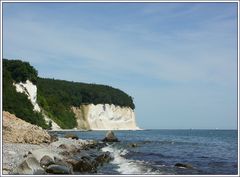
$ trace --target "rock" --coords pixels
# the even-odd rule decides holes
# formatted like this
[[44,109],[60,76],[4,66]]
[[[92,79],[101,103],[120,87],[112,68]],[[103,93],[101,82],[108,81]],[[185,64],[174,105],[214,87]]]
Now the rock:
[[75,166],[78,162],[78,160],[74,159],[66,159],[65,161],[73,166]]
[[108,131],[105,138],[102,140],[105,142],[119,142],[119,141],[115,135],[114,135],[113,131]]
[[51,142],[55,142],[59,140],[58,139],[57,135],[53,134],[50,134],[50,140]]
[[63,137],[65,138],[69,138],[78,140],[79,139],[77,135],[73,134],[69,134],[71,133],[67,134]]
[[28,175],[45,174],[45,173],[44,169],[40,166],[39,162],[31,155],[29,156],[17,167],[13,170],[12,174],[23,175]]
[[71,154],[71,153],[67,151],[63,151],[58,154],[65,156],[70,156]]
[[73,171],[82,172],[94,172],[98,171],[96,169],[96,167],[91,159],[87,157],[81,157],[83,158],[79,159],[77,163],[73,164]]
[[87,150],[92,149],[97,147],[97,144],[88,144],[84,146],[84,149]]
[[135,143],[130,143],[132,144],[128,144],[128,146],[134,148],[139,146]]
[[176,162],[175,167],[184,168],[192,169],[193,168],[191,164],[190,164],[177,163]]
[[104,163],[108,163],[111,159],[112,161],[112,157],[110,156],[110,152],[105,152],[95,158],[95,160],[98,164],[102,165]]
[[40,166],[44,168],[48,167],[49,165],[54,164],[54,160],[50,157],[46,155],[42,157],[40,161]]
[[16,117],[15,115],[11,114],[8,112],[3,111],[3,142],[8,143],[26,143],[33,144],[50,143],[50,139],[51,139],[50,135],[44,130],[42,128],[35,125],[33,125],[21,119]]
[[61,144],[57,147],[63,149],[67,149],[68,148],[66,144]]
[[46,148],[37,149],[32,151],[32,155],[33,155],[39,163],[41,160],[44,156],[48,156],[52,159],[54,159],[56,157],[60,157],[60,156],[57,151],[53,151],[52,149],[48,148],[44,147]]
[[78,152],[80,152],[80,148],[79,150],[75,145],[71,144],[71,145],[62,144],[57,147],[59,148],[65,150],[60,153],[60,154],[65,156],[77,153]]
[[68,167],[68,168],[71,172],[72,174],[73,171],[72,164],[67,162],[65,159],[66,158],[60,158],[54,157],[54,160],[56,165],[60,165]]
[[74,144],[70,145],[68,150],[70,151],[68,152],[74,153],[78,152],[78,148],[74,145],[72,145]]
[[46,170],[47,173],[56,174],[72,174],[71,169],[70,169],[66,166],[62,165],[58,165],[52,164],[54,165],[49,165]]

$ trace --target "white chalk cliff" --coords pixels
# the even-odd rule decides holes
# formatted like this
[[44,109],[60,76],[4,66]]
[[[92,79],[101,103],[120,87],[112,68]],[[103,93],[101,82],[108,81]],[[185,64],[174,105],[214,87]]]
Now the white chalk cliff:
[[[72,107],[72,111],[74,112],[77,122],[77,127],[74,129],[85,130],[137,130],[139,129],[136,124],[134,111],[128,107],[122,107],[113,105],[105,104],[96,104],[98,105],[91,104],[86,105],[82,105],[78,107]],[[44,114],[44,111],[42,111],[37,102],[37,87],[31,81],[27,80],[25,83],[19,82],[21,83],[12,83],[16,87],[16,91],[22,93],[26,94],[34,107],[34,111],[41,112],[46,122],[52,121],[52,130],[60,130],[61,128],[52,120]]]
[[93,104],[89,104],[87,105],[82,105],[79,107],[72,107],[72,109],[75,114],[76,119],[78,124],[77,129],[81,129],[100,130],[137,130],[139,129],[136,124],[134,111],[131,108],[127,107],[122,107],[113,105],[105,104],[99,104],[95,105]]
[[40,112],[40,108],[38,104],[37,103],[37,89],[36,85],[34,85],[31,81],[27,80],[26,83],[21,83],[23,82],[18,83],[14,83],[12,84],[16,87],[16,91],[22,93],[26,94],[34,107],[34,111]]
[[[25,83],[19,82],[21,83],[14,83],[12,84],[16,87],[16,91],[22,93],[26,94],[34,107],[34,109],[33,110],[37,112],[41,112],[41,108],[39,106],[37,102],[37,89],[36,85],[34,85],[31,81],[27,80],[26,81]],[[49,121],[52,121],[52,130],[57,130],[61,129],[55,122],[48,117],[42,112],[44,118],[47,123],[49,123]]]

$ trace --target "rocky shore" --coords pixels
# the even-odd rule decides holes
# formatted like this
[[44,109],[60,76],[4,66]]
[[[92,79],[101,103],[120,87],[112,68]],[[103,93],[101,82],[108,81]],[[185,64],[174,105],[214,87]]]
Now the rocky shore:
[[62,138],[58,138],[60,139],[47,145],[40,144],[42,145],[23,144],[17,143],[3,143],[3,174],[17,174],[21,175],[30,174],[74,174],[75,172],[80,173],[96,173],[98,167],[111,160],[110,153],[106,152],[101,152],[100,149],[105,146],[105,143],[98,143],[94,141],[90,140],[78,140]]
[[70,136],[67,138],[58,138],[50,135],[44,130],[34,125],[28,123],[7,112],[4,112],[3,117],[3,174],[22,175],[32,175],[55,174],[96,174],[99,167],[112,160],[110,153],[101,151],[104,146],[106,146],[106,142],[90,140],[83,140]]
[[3,111],[3,142],[6,143],[26,143],[33,144],[50,143],[51,141],[51,136],[44,130],[42,128],[35,125],[33,125],[21,119],[16,117],[14,114],[10,114],[9,112]]

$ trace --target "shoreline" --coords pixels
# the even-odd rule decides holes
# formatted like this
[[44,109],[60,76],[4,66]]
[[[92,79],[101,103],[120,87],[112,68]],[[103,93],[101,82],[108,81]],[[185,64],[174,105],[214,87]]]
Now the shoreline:
[[[82,173],[88,173],[90,174],[96,172],[98,167],[104,163],[109,162],[111,158],[109,153],[99,151],[101,148],[107,145],[107,142],[86,139],[88,140],[79,139],[79,137],[73,133],[68,134],[65,138],[60,137],[54,133],[48,132],[40,127],[29,123],[17,117],[13,114],[3,111],[3,139],[2,146],[3,150],[2,159],[2,169],[3,174],[18,175],[34,175],[57,174],[74,174],[75,172]],[[71,131],[67,130],[66,132]]]
[[117,130],[109,129],[102,129],[88,130],[73,129],[66,129],[52,130],[45,130],[48,132],[58,132],[58,131],[62,132],[60,131],[65,132],[84,132],[99,131],[136,131],[149,130],[147,129],[142,129],[138,128],[140,129],[121,129]]
[[[41,175],[50,174],[59,174],[58,168],[62,169],[61,174],[73,174],[76,172],[80,173],[83,172],[87,172],[91,174],[93,172],[89,166],[94,164],[96,169],[102,162],[103,164],[105,159],[101,159],[102,153],[99,149],[107,144],[93,140],[88,140],[64,138],[59,138],[58,136],[58,140],[48,144],[44,143],[37,145],[25,143],[9,143],[3,142],[2,147],[3,151],[2,168],[2,173],[5,175],[30,175],[43,174]],[[42,164],[46,157],[51,161],[50,165],[46,166]],[[89,159],[93,161],[89,164],[82,159],[77,158],[83,156]],[[85,167],[85,169],[81,169],[79,166],[79,163]],[[91,157],[93,149],[95,153],[93,157]],[[104,157],[110,159],[110,156],[106,156],[106,152]],[[95,162],[98,157],[99,163]]]

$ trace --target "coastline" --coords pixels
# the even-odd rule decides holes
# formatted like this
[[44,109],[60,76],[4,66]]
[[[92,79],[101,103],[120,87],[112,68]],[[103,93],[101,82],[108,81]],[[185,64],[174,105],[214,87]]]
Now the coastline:
[[[105,143],[97,142],[93,140],[87,140],[64,138],[58,138],[58,140],[47,144],[43,143],[38,145],[29,144],[25,143],[3,143],[3,158],[2,171],[4,175],[34,175],[38,174],[42,175],[49,174],[75,174],[75,172],[81,173],[83,172],[94,173],[95,171],[91,170],[93,163],[96,171],[98,166],[105,162],[106,159],[101,159],[103,152],[100,152],[100,148],[105,146]],[[88,159],[92,159],[92,163],[86,163],[88,162],[78,157],[83,157]],[[51,163],[44,166],[43,161],[47,158]],[[103,157],[110,159],[110,155],[108,157],[106,152]],[[80,169],[80,163],[84,168],[85,169]],[[57,171],[61,168],[61,172]],[[96,159],[99,159],[98,163]],[[93,149],[94,151],[95,154],[93,154]]]
[[101,141],[79,139],[77,135],[71,133],[64,138],[56,136],[55,134],[42,129],[42,128],[22,120],[14,115],[4,111],[3,114],[3,138],[2,149],[3,147],[2,170],[2,174],[19,175],[34,175],[57,174],[64,174],[87,173],[91,174],[96,172],[98,167],[104,163],[109,162],[111,158],[109,153],[100,151],[101,148],[107,145],[107,144]]
[[88,132],[93,131],[136,131],[149,130],[147,129],[143,129],[138,127],[137,129],[65,129],[49,130],[45,130],[48,132],[56,132],[60,131],[61,133],[61,131],[64,132],[86,132],[90,131]]

